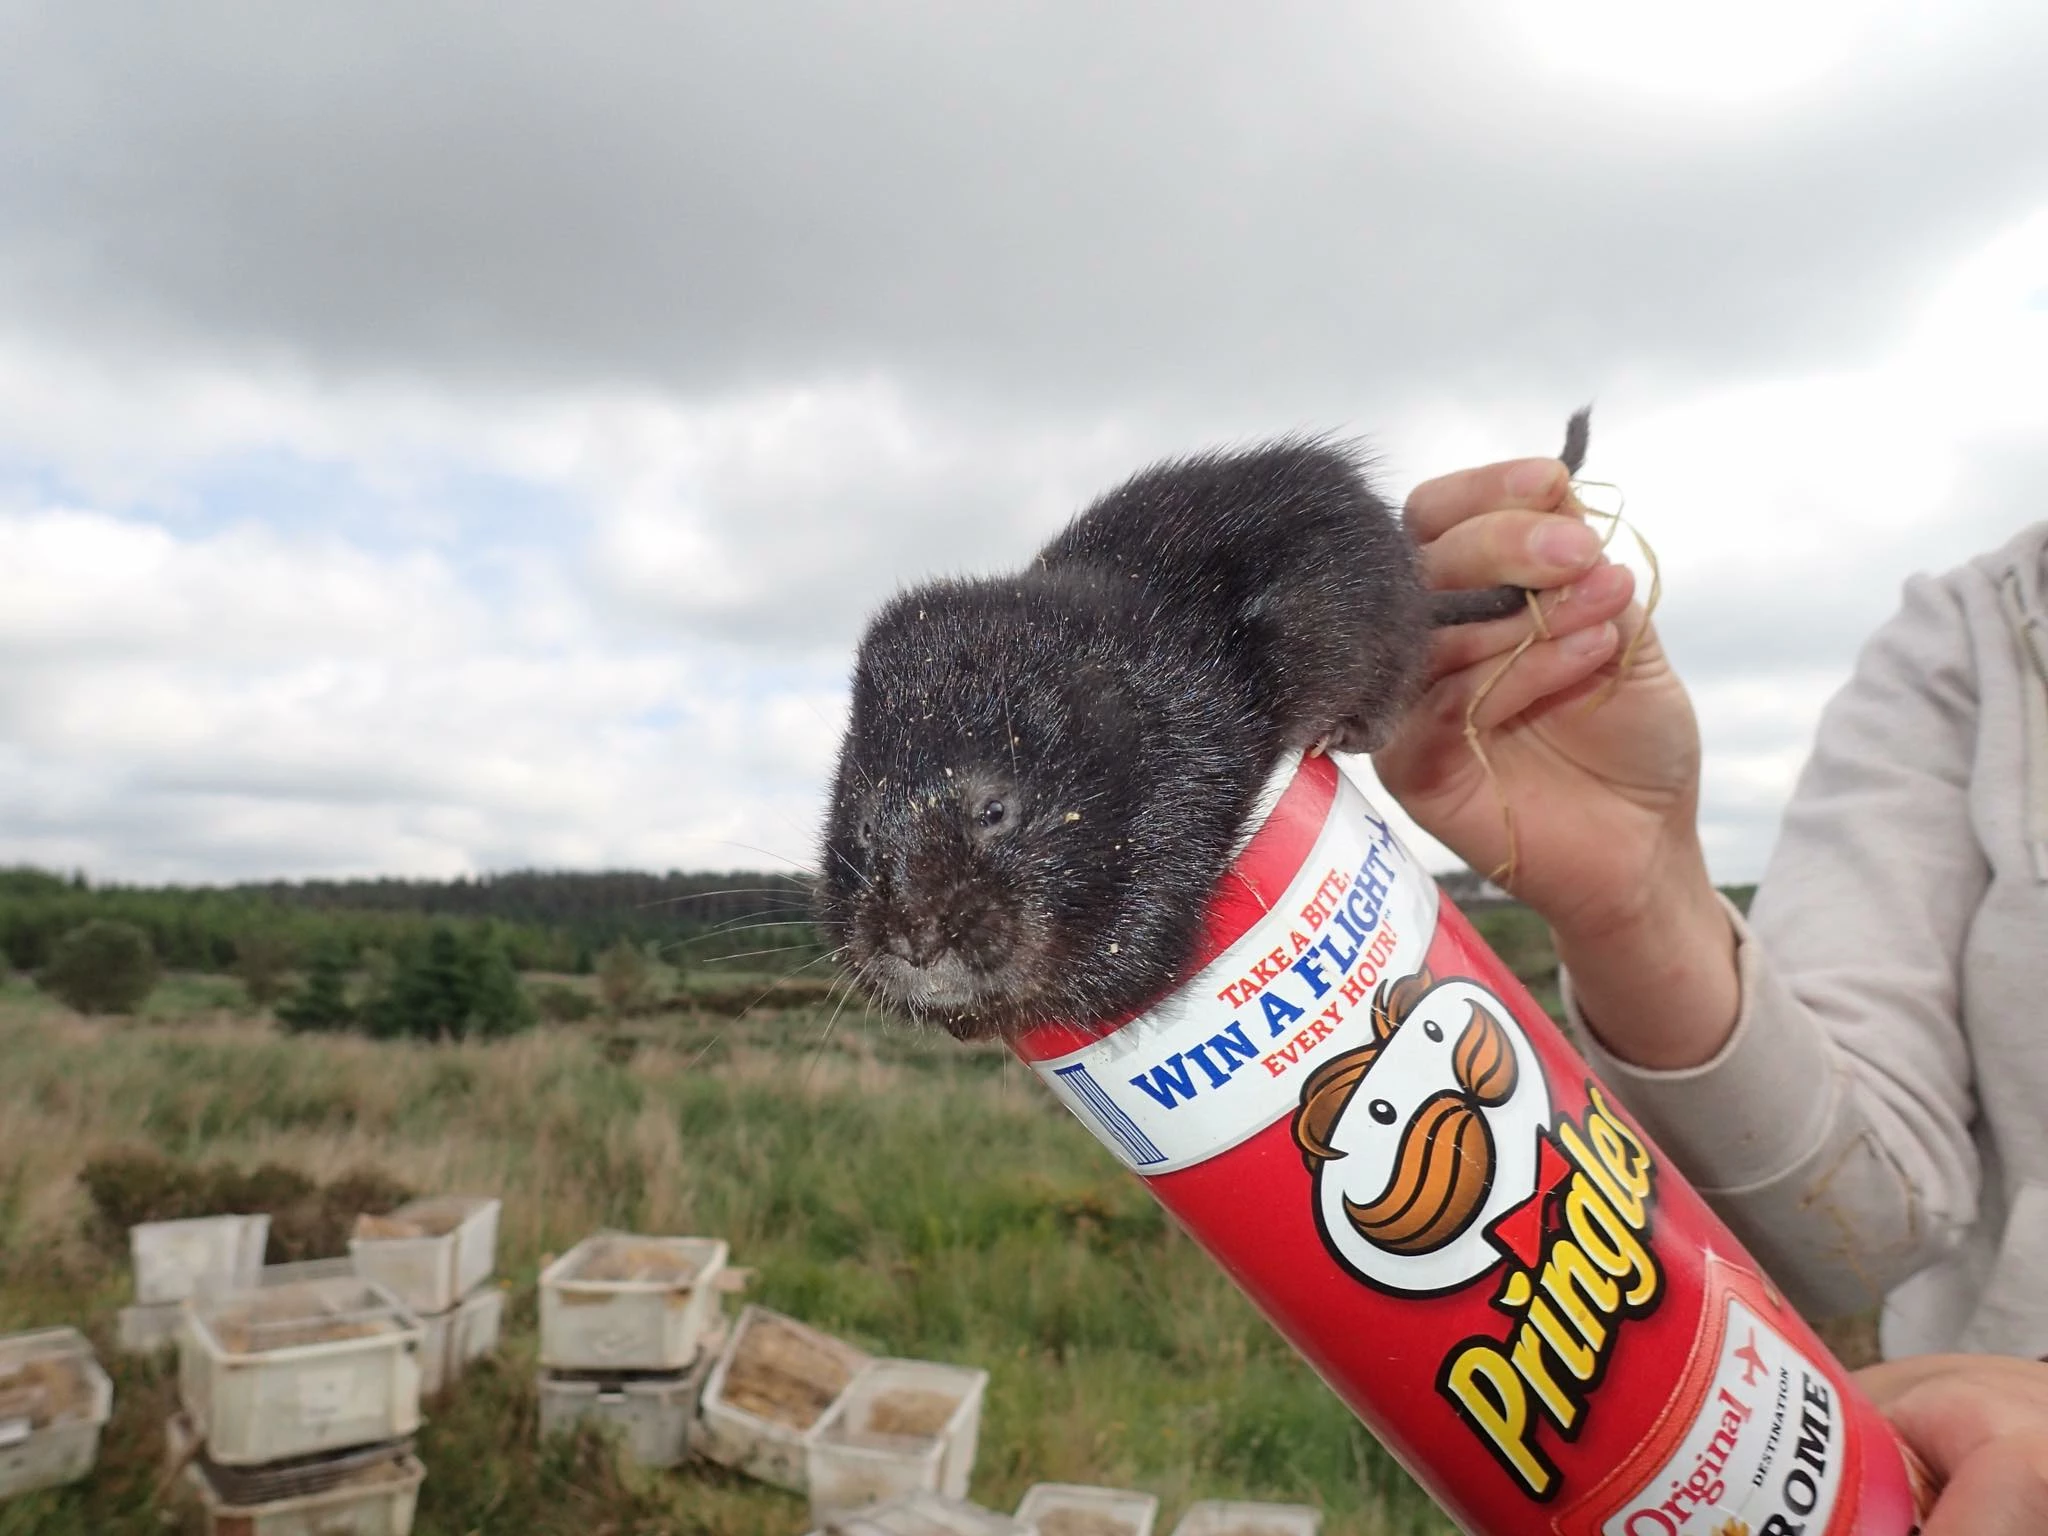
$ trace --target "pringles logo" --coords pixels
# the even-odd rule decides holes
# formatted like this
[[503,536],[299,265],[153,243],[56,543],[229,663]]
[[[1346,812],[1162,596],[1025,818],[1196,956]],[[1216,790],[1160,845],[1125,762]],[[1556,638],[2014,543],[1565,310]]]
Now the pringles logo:
[[1545,1422],[1566,1441],[1576,1439],[1626,1320],[1649,1314],[1664,1296],[1663,1276],[1648,1239],[1654,1217],[1654,1166],[1644,1145],[1589,1083],[1590,1103],[1582,1118],[1555,1117],[1537,1054],[1505,1004],[1469,979],[1437,982],[1426,969],[1378,987],[1372,1003],[1373,1040],[1324,1064],[1305,1083],[1292,1131],[1312,1177],[1314,1215],[1323,1243],[1346,1270],[1375,1289],[1419,1298],[1457,1291],[1500,1269],[1493,1306],[1511,1320],[1503,1337],[1470,1337],[1449,1351],[1438,1388],[1525,1493],[1541,1501],[1557,1494],[1560,1476],[1537,1440]]
[[1538,1140],[1551,1115],[1547,1086],[1533,1048],[1499,999],[1473,981],[1437,982],[1425,969],[1378,987],[1371,1004],[1372,1040],[1324,1063],[1305,1082],[1292,1130],[1313,1180],[1315,1218],[1322,1241],[1343,1267],[1370,1286],[1397,1294],[1422,1297],[1462,1289],[1503,1261],[1486,1232],[1493,1221],[1528,1201],[1538,1173]]

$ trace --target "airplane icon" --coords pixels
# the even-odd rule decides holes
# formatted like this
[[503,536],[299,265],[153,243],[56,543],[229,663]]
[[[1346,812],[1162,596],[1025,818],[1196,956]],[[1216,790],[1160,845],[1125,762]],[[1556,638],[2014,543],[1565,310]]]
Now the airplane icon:
[[1733,1352],[1736,1358],[1746,1362],[1744,1369],[1744,1387],[1754,1386],[1758,1374],[1768,1374],[1769,1368],[1757,1347],[1755,1331],[1752,1327],[1748,1334],[1748,1340],[1744,1347]]

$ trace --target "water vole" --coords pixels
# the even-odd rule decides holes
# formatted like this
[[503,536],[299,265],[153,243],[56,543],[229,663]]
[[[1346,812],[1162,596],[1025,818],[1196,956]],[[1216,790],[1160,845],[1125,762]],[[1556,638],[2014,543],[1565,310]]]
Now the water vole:
[[[1420,684],[1431,626],[1499,616],[1522,604],[1520,588],[1430,594],[1396,514],[1370,487],[1352,448],[1303,437],[1161,463],[1138,474],[1087,508],[1019,574],[934,582],[900,593],[877,613],[861,642],[821,850],[817,917],[855,982],[877,1002],[965,1038],[1009,1032],[1050,1020],[1112,1021],[1133,1015],[1176,984],[1198,937],[1201,915],[1261,787],[1284,753],[1309,747],[1368,752],[1383,742]],[[1575,474],[1586,450],[1587,414],[1573,416],[1562,458]]]

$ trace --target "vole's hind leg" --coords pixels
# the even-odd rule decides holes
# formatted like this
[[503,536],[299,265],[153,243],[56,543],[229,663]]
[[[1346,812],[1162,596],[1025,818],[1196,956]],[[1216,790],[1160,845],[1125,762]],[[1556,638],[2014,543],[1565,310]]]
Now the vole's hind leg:
[[1369,674],[1357,679],[1339,695],[1341,715],[1315,732],[1315,738],[1326,751],[1369,754],[1386,746],[1394,737],[1408,708],[1423,692],[1419,660],[1412,667],[1405,656],[1385,658]]
[[1382,748],[1392,738],[1397,718],[1394,712],[1374,709],[1360,712],[1349,719],[1338,721],[1310,747],[1311,752],[1319,751],[1368,754]]

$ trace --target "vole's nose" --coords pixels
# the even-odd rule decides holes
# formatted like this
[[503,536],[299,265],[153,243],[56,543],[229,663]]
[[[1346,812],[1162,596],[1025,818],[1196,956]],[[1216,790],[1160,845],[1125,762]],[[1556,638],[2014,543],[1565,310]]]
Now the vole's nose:
[[914,965],[928,966],[946,952],[948,945],[946,937],[936,919],[926,919],[911,923],[891,934],[887,942],[890,952]]

